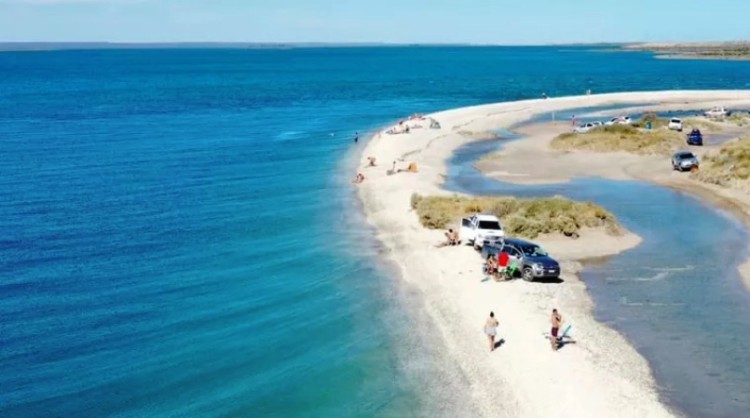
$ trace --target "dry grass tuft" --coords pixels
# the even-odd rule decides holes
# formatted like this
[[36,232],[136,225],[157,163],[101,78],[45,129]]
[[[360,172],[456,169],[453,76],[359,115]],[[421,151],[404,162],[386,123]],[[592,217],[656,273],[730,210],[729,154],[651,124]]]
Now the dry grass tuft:
[[507,233],[512,236],[519,236],[533,239],[541,234],[558,233],[575,238],[579,236],[581,228],[604,228],[609,235],[622,235],[622,229],[613,214],[591,202],[578,202],[559,196],[549,198],[527,199],[518,199],[511,197],[424,197],[413,193],[411,200],[412,209],[415,209],[423,226],[432,229],[443,229],[461,218],[478,212],[495,214],[502,220]]
[[694,128],[699,129],[703,131],[714,132],[718,132],[722,130],[721,125],[703,118],[688,118],[683,120],[684,130],[688,132]]
[[746,137],[741,139],[728,143],[719,149],[718,152],[713,152],[705,156],[701,162],[700,170],[690,174],[694,178],[708,183],[729,187],[739,182],[746,182],[750,177],[750,137]]
[[612,152],[623,151],[638,154],[660,154],[665,155],[670,154],[683,144],[682,134],[664,129],[641,130],[629,125],[614,125],[595,129],[587,133],[566,133],[558,136],[550,143],[553,149],[569,151],[578,150],[597,152]]
[[727,119],[727,121],[732,123],[740,127],[742,127],[746,126],[750,124],[750,114],[744,113],[732,113]]
[[664,118],[660,118],[654,113],[646,113],[642,118],[634,123],[632,127],[639,128],[645,128],[648,122],[651,122],[652,128],[653,129],[668,128],[669,120]]

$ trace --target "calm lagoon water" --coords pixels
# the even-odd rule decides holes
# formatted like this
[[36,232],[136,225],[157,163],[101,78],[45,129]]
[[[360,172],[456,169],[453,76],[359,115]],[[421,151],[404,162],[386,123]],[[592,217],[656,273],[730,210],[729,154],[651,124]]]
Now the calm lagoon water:
[[[460,375],[442,360],[440,349],[423,343],[419,297],[395,281],[393,271],[378,259],[379,248],[363,219],[349,182],[358,146],[351,141],[356,130],[363,135],[403,115],[491,102],[580,93],[672,89],[750,88],[747,62],[655,60],[645,53],[610,53],[570,47],[502,48],[401,47],[265,50],[128,50],[0,52],[0,377],[0,417],[122,417],[471,416]],[[681,330],[713,328],[725,339],[682,346],[681,357],[711,363],[717,378],[698,374],[702,385],[722,380],[732,394],[749,380],[740,367],[724,372],[740,354],[741,341],[732,357],[714,347],[726,345],[741,319],[717,324],[718,305],[738,314],[746,302],[729,267],[721,271],[722,286],[712,286],[701,308],[693,304],[699,288],[676,286],[677,277],[654,282],[653,300],[665,303],[681,298],[696,317],[684,318],[680,307],[663,308],[653,328],[627,325],[644,317],[628,303],[643,303],[633,283],[616,281],[633,254],[640,254],[639,267],[668,268],[694,266],[689,280],[700,281],[701,265],[658,256],[656,243],[672,244],[680,229],[704,235],[689,223],[671,231],[662,223],[644,224],[651,201],[631,198],[632,215],[618,213],[627,225],[647,238],[647,245],[590,272],[602,278],[591,292],[608,307],[599,314],[637,341],[645,341],[638,333],[696,339]],[[744,243],[744,230],[724,231],[731,222],[684,196],[684,218],[691,211],[720,235],[717,246],[694,245],[693,254],[709,254],[707,266],[739,255],[719,249]],[[672,209],[678,198],[645,185],[644,191]],[[661,338],[637,346],[649,355],[672,347]],[[656,374],[667,389],[678,386],[667,362]],[[582,182],[580,191],[597,199],[598,186]],[[434,381],[452,383],[439,389]]]
[[650,362],[665,400],[692,417],[736,417],[750,415],[750,366],[746,361],[750,343],[744,336],[750,334],[750,295],[743,286],[736,267],[748,257],[748,230],[732,216],[681,192],[640,182],[584,178],[561,184],[532,186],[503,183],[485,177],[471,165],[483,155],[502,146],[503,140],[470,144],[457,151],[451,161],[446,188],[462,193],[511,195],[529,197],[563,195],[574,199],[595,201],[614,213],[624,226],[644,238],[641,245],[618,256],[590,261],[582,276],[595,302],[597,318],[622,332]]

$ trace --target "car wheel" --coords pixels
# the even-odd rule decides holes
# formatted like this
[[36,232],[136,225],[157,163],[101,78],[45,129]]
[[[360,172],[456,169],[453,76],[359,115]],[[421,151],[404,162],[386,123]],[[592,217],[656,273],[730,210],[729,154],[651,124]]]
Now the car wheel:
[[481,248],[476,242],[476,240],[473,244],[473,248],[478,251],[482,250],[481,249]]
[[532,282],[534,279],[533,273],[531,267],[524,267],[523,269],[522,276],[524,280],[528,282]]

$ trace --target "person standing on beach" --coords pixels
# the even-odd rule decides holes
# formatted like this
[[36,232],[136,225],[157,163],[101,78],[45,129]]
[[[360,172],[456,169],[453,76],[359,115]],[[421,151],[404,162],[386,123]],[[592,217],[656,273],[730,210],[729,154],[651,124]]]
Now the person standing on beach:
[[486,321],[484,331],[488,338],[489,343],[490,351],[494,351],[495,347],[495,338],[497,334],[497,328],[499,324],[495,317],[494,312],[490,312],[489,316]]
[[563,320],[562,316],[558,313],[557,309],[553,309],[551,317],[551,335],[550,339],[552,348],[555,351],[557,351],[559,347],[559,343],[558,336],[561,323],[562,325]]
[[574,114],[571,118],[571,122],[573,127],[577,126],[576,125],[577,119],[576,121],[576,117]]
[[355,132],[354,142],[357,143],[358,143],[358,141],[359,137],[358,132]]

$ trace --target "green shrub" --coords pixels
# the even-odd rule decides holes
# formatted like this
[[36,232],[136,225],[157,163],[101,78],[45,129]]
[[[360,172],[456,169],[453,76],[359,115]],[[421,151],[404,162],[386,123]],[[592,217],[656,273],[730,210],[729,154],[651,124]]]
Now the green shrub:
[[550,143],[553,149],[568,151],[577,150],[595,152],[609,152],[624,151],[639,154],[658,154],[667,155],[683,145],[682,136],[675,132],[663,129],[655,130],[641,130],[629,125],[612,125],[594,129],[586,133],[566,133],[558,136]]
[[478,212],[491,213],[499,217],[503,222],[506,230],[510,235],[531,238],[535,238],[542,234],[557,233],[574,238],[579,237],[581,228],[604,228],[607,233],[613,235],[621,234],[622,230],[614,216],[603,208],[591,202],[578,202],[559,196],[534,199],[520,199],[505,196],[493,197],[424,197],[414,194],[411,199],[412,205],[416,210],[422,225],[431,229],[444,229],[461,218]]

